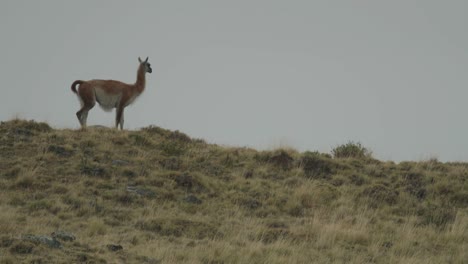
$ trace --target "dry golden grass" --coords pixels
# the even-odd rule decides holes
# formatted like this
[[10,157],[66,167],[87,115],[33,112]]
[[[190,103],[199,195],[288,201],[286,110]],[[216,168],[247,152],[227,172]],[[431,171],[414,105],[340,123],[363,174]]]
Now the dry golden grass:
[[[422,162],[381,162],[370,157],[352,158],[333,158],[327,154],[312,152],[300,153],[292,149],[281,149],[261,152],[245,148],[231,148],[208,144],[182,134],[150,126],[139,131],[122,131],[94,128],[83,131],[51,129],[47,124],[20,120],[0,123],[0,263],[467,263],[468,256],[468,163],[441,163],[434,159]],[[47,236],[59,231],[69,232],[77,238],[73,241],[60,241],[62,248],[53,248],[45,243],[29,239],[26,235]],[[120,245],[123,249],[115,251],[109,250],[109,245]]]

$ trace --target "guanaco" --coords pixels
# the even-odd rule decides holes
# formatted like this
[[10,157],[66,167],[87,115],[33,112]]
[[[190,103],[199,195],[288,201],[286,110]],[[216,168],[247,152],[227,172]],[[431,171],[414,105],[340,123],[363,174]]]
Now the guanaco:
[[[76,114],[82,128],[86,128],[88,113],[95,105],[97,101],[103,110],[108,111],[112,111],[113,108],[117,108],[116,113],[115,127],[123,130],[124,118],[124,108],[131,104],[145,89],[146,81],[145,77],[146,73],[152,73],[152,69],[147,57],[143,62],[140,58],[138,58],[139,64],[137,75],[137,81],[133,84],[128,84],[115,80],[100,80],[96,79],[87,81],[77,80],[72,83],[71,89],[79,98],[81,105],[81,109]],[[77,84],[80,87],[77,89]]]

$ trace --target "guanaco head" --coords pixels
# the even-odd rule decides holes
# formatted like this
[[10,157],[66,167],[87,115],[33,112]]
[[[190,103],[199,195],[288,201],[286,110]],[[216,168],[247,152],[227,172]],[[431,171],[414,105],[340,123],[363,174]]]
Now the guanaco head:
[[141,64],[145,67],[145,71],[149,73],[152,73],[152,69],[149,62],[148,61],[148,56],[145,61],[142,61],[140,57],[138,59],[140,64]]

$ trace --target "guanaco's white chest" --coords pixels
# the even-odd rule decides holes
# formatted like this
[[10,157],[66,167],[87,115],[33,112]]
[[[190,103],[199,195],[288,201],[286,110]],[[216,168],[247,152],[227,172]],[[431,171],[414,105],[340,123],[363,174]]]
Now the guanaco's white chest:
[[95,87],[95,90],[96,100],[104,111],[110,111],[114,108],[117,108],[122,96],[122,90],[118,93],[111,94],[107,93],[100,87]]
[[132,95],[126,103],[125,106],[127,106],[133,103],[140,94],[135,94],[133,95]]

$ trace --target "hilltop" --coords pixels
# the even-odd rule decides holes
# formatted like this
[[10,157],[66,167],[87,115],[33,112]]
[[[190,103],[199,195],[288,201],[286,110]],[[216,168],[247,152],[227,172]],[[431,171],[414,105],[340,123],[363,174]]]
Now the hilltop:
[[118,131],[113,129],[91,128],[86,131],[51,128],[48,124],[22,120],[12,120],[0,123],[0,263],[270,263],[466,263],[468,256],[468,163],[442,163],[436,160],[417,162],[383,162],[375,159],[359,145],[348,144],[338,147],[332,153],[300,152],[290,149],[262,151],[246,148],[224,147],[191,138],[183,133],[150,126],[137,131]]

